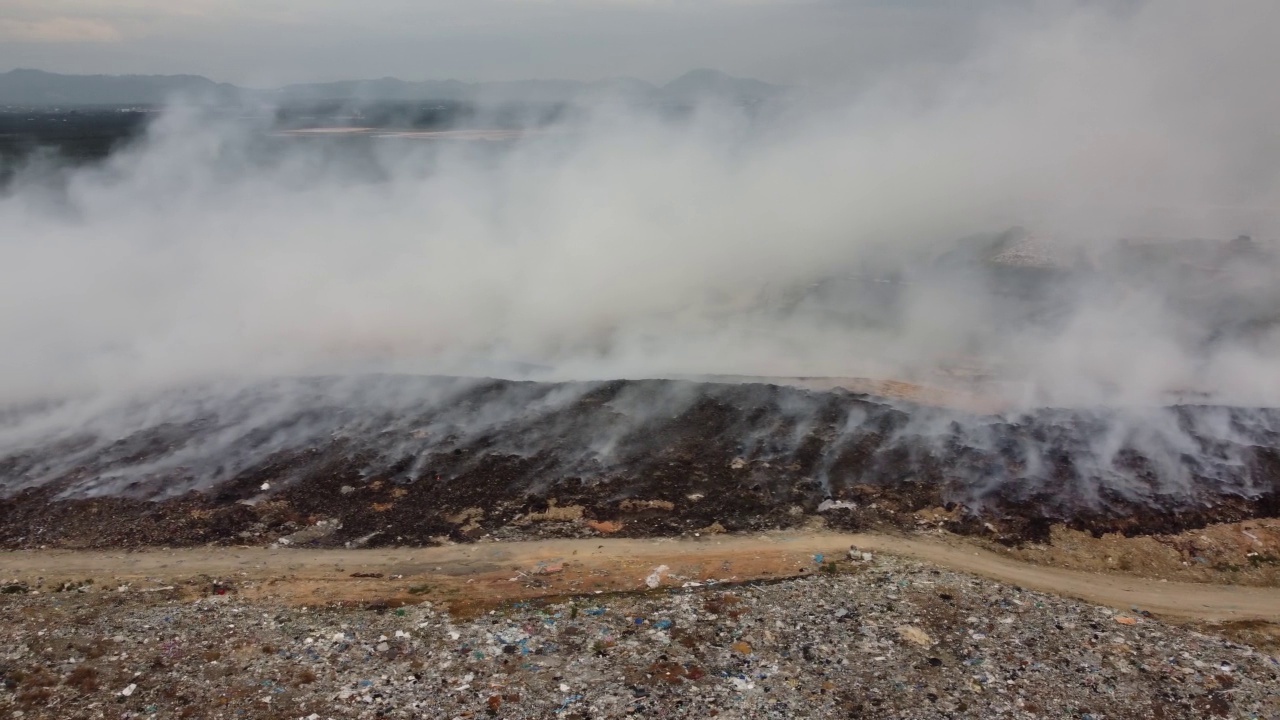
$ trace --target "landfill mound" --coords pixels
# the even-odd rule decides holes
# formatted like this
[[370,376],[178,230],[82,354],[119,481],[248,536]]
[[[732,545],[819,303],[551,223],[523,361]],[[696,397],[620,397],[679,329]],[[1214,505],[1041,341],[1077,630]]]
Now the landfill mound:
[[963,534],[982,534],[1009,544],[1046,540],[1055,524],[1095,533],[1167,534],[1214,523],[1280,516],[1280,414],[1278,410],[1198,406],[1133,409],[1048,409],[991,415],[851,392],[764,384],[657,380],[563,383],[384,375],[277,380],[246,385],[185,388],[114,403],[97,399],[24,406],[0,414],[0,544],[6,547],[121,547],[274,542],[294,546],[411,545],[493,538],[678,535],[805,526],[820,515],[828,526],[850,530],[940,527]]

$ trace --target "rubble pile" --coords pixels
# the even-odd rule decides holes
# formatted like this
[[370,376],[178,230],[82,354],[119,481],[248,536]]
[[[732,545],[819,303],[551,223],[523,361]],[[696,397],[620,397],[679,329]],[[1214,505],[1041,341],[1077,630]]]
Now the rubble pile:
[[855,550],[850,559],[813,559],[820,570],[804,578],[745,585],[660,586],[642,594],[585,595],[455,616],[433,605],[314,608],[240,600],[232,586],[211,584],[200,597],[180,596],[177,589],[116,588],[102,582],[65,587],[6,591],[0,609],[10,621],[0,627],[0,710],[14,718],[417,718],[674,717],[1147,718],[1276,717],[1280,712],[1280,659],[1260,649],[1156,620],[1139,608],[1118,612]]

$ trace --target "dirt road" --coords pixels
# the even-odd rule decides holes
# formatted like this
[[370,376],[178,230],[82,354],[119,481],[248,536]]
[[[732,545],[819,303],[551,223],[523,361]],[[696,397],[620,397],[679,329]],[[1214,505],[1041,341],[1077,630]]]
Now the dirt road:
[[25,551],[0,554],[0,577],[48,589],[67,581],[94,580],[95,587],[136,591],[174,586],[205,590],[215,578],[244,597],[271,597],[298,604],[351,602],[400,604],[431,600],[462,610],[478,610],[502,602],[540,597],[632,591],[697,583],[776,579],[832,570],[828,563],[838,560],[837,572],[849,570],[848,551],[851,545],[870,552],[898,555],[1032,589],[1128,610],[1135,607],[1165,618],[1204,621],[1280,621],[1280,589],[1195,584],[1027,565],[952,538],[916,539],[878,535],[811,532],[653,540],[609,539],[477,544],[427,548],[327,550],[249,547],[158,550],[125,553],[70,551]]

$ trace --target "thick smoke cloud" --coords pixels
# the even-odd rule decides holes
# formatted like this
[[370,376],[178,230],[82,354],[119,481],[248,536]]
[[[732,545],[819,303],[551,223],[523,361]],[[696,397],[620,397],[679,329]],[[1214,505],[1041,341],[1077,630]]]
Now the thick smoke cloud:
[[[145,140],[98,167],[52,174],[34,166],[19,174],[0,198],[0,397],[11,404],[71,394],[122,393],[217,379],[379,371],[504,375],[535,365],[545,377],[568,379],[714,374],[925,378],[937,367],[966,363],[995,369],[1007,400],[1032,405],[1159,404],[1176,392],[1196,391],[1222,402],[1257,404],[1280,400],[1276,334],[1265,322],[1219,338],[1220,316],[1179,305],[1180,275],[1150,271],[1138,281],[1118,268],[1113,240],[1126,237],[1229,238],[1246,232],[1264,246],[1280,229],[1280,105],[1267,70],[1280,64],[1270,33],[1280,22],[1274,3],[1233,3],[1229,8],[1180,0],[1114,10],[1043,5],[992,19],[981,52],[942,73],[883,78],[853,98],[795,101],[786,112],[763,119],[714,102],[682,120],[604,102],[581,119],[507,144],[371,141],[367,144],[271,138],[264,128],[178,104],[157,121]],[[1016,226],[1031,228],[1053,255],[1090,269],[1061,279],[1037,315],[1018,315],[980,267],[938,265],[957,238]],[[1256,260],[1213,267],[1229,313],[1242,296],[1260,304],[1251,317],[1272,312],[1265,288],[1276,266],[1265,252]],[[876,284],[893,287],[890,301],[877,294]]]

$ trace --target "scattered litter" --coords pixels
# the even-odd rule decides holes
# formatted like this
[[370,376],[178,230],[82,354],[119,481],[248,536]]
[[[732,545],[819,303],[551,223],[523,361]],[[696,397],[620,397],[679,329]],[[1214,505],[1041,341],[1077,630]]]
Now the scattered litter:
[[[314,720],[342,717],[618,717],[643,714],[736,717],[844,717],[842,689],[858,688],[855,699],[875,698],[877,717],[984,717],[1045,715],[1045,708],[1070,708],[1074,718],[1109,707],[1138,708],[1142,717],[1155,716],[1153,682],[1203,689],[1188,698],[1227,711],[1163,708],[1164,716],[1280,717],[1273,677],[1280,665],[1271,655],[1208,633],[1144,618],[1138,608],[1121,613],[886,556],[857,572],[725,586],[706,583],[678,589],[667,568],[655,568],[659,586],[671,579],[671,591],[592,596],[589,585],[576,595],[517,601],[479,614],[451,615],[442,604],[370,609],[368,603],[304,609],[247,592],[222,601],[176,602],[164,593],[10,595],[4,601],[17,623],[0,624],[0,651],[20,668],[41,666],[42,686],[59,717],[90,717],[119,703],[116,715],[174,717],[182,712],[177,697],[230,718],[278,716]],[[77,622],[42,624],[50,609]],[[237,588],[204,580],[204,593]]]

